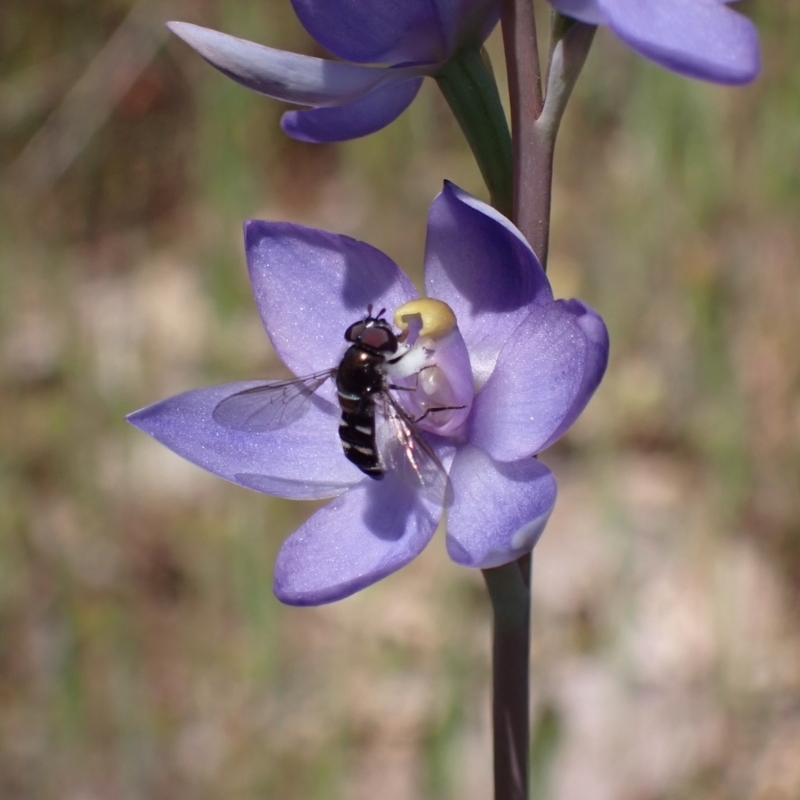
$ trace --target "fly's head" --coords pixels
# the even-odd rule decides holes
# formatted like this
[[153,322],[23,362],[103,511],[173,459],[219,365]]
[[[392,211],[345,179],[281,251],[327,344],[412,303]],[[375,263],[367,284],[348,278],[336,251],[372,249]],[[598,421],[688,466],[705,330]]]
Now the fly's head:
[[349,342],[360,346],[369,351],[388,357],[397,352],[399,344],[398,338],[393,331],[389,322],[382,317],[386,309],[381,310],[376,316],[372,316],[372,307],[369,305],[367,316],[348,327],[345,333],[345,340]]

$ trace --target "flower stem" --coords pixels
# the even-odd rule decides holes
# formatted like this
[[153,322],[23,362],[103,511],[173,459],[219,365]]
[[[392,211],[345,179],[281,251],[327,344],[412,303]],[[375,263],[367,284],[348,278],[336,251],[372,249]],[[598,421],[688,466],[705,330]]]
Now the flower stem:
[[513,200],[513,220],[531,245],[545,270],[548,256],[554,150],[559,125],[569,97],[587,56],[596,28],[553,12],[550,49],[546,82],[546,91],[543,95],[533,2],[529,0],[501,0],[502,15],[501,19],[509,80],[514,163]]
[[436,77],[437,82],[465,135],[474,155],[490,194],[492,205],[508,217],[512,212],[512,153],[511,136],[495,80],[479,51],[473,48],[461,52],[446,65]]
[[531,556],[527,555],[517,561],[499,567],[482,570],[493,608],[493,727],[495,800],[528,800],[529,742],[529,716],[530,584]]
[[501,0],[501,21],[508,74],[514,163],[513,214],[512,219],[528,240],[545,267],[549,222],[550,190],[552,175],[552,154],[542,153],[542,146],[536,135],[535,125],[543,109],[543,95],[533,0]]
[[[502,26],[509,82],[512,130],[511,218],[529,242],[545,269],[548,253],[554,149],[559,126],[565,107],[592,42],[594,27],[579,23],[554,13],[545,93],[543,93],[533,0],[501,0]],[[528,800],[530,718],[529,695],[531,554],[527,554],[515,562],[483,571],[493,608],[493,716],[495,800]],[[508,210],[493,201],[493,205],[508,216]]]

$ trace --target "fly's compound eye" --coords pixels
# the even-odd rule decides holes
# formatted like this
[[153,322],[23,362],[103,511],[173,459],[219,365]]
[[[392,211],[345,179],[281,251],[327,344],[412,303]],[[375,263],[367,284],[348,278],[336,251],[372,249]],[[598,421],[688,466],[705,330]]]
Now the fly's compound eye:
[[373,351],[380,352],[394,353],[398,347],[397,338],[388,323],[380,319],[369,317],[350,326],[345,333],[345,340],[359,344]]
[[378,326],[366,326],[359,338],[359,342],[366,347],[381,352],[395,352],[398,346],[396,337],[392,331],[386,326],[380,325]]
[[366,326],[363,320],[350,325],[347,329],[344,335],[345,340],[351,342],[359,342]]

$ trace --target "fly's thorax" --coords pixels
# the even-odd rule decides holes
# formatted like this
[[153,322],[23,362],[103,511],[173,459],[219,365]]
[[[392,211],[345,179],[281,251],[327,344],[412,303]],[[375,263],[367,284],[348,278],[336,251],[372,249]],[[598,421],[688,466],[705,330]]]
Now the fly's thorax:
[[380,391],[385,387],[385,379],[383,368],[386,358],[359,345],[352,345],[346,351],[336,371],[336,384],[340,397],[365,399],[370,395]]

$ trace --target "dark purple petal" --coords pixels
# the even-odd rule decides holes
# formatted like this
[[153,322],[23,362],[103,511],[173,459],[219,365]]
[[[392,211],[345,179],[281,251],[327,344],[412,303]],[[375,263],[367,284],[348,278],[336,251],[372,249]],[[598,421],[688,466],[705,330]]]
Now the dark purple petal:
[[393,121],[405,110],[415,97],[422,82],[421,77],[379,88],[346,105],[286,112],[282,117],[281,126],[286,134],[297,140],[315,143],[343,141],[367,135],[381,129]]
[[470,440],[500,461],[513,461],[539,452],[560,437],[582,412],[603,376],[607,364],[609,344],[605,324],[594,311],[577,300],[562,300],[535,309],[514,332],[499,356],[494,372],[474,401]]
[[245,224],[245,244],[251,281],[256,302],[269,337],[282,360],[296,375],[300,376],[336,366],[345,351],[344,333],[348,326],[365,315],[370,303],[375,313],[386,307],[389,320],[394,308],[418,296],[413,285],[392,260],[372,246],[349,237],[289,223],[252,220]]
[[551,4],[561,13],[565,15],[588,24],[592,24],[597,25],[606,24],[607,20],[603,11],[600,6],[600,0],[550,0]]
[[441,507],[427,501],[390,471],[381,482],[367,479],[317,512],[285,541],[277,557],[274,576],[274,591],[280,601],[293,605],[319,605],[344,598],[394,572],[418,555],[428,543],[436,529],[441,513]]
[[454,561],[469,567],[490,568],[512,561],[532,550],[543,530],[555,503],[557,490],[556,481],[549,468],[537,459],[529,458],[505,463],[493,461],[482,449],[466,445],[457,452],[450,474],[454,492],[454,501],[447,514],[447,550]]
[[496,0],[437,0],[437,4],[441,18],[446,41],[447,54],[452,54],[465,45],[480,46],[488,37],[498,22],[500,14],[500,3]]
[[128,421],[150,435],[182,457],[230,481],[261,492],[292,499],[322,499],[338,495],[364,478],[363,474],[345,458],[338,436],[338,409],[320,399],[309,403],[308,410],[299,420],[284,428],[262,433],[234,430],[214,422],[212,412],[223,399],[260,383],[256,380],[222,385],[192,391],[172,397],[128,415]]
[[314,39],[334,54],[343,59],[362,63],[441,62],[447,54],[441,21],[435,0],[311,0],[291,0],[301,22]]
[[446,301],[455,311],[459,327],[469,348],[474,372],[487,377],[501,348],[510,334],[535,305],[552,302],[552,293],[546,277],[534,253],[520,232],[497,211],[447,181],[443,190],[434,201],[429,212],[425,260],[425,283],[428,296]]
[[419,68],[390,70],[346,64],[292,53],[271,48],[188,23],[170,22],[167,27],[192,47],[213,66],[234,80],[250,89],[280,100],[301,105],[318,106],[336,106],[356,100],[379,86],[402,82],[419,74]]
[[605,23],[635,51],[668,69],[692,77],[727,84],[739,84],[754,80],[760,69],[760,56],[757,29],[747,18],[730,9],[719,0],[594,0],[550,0],[559,10],[586,22]]

